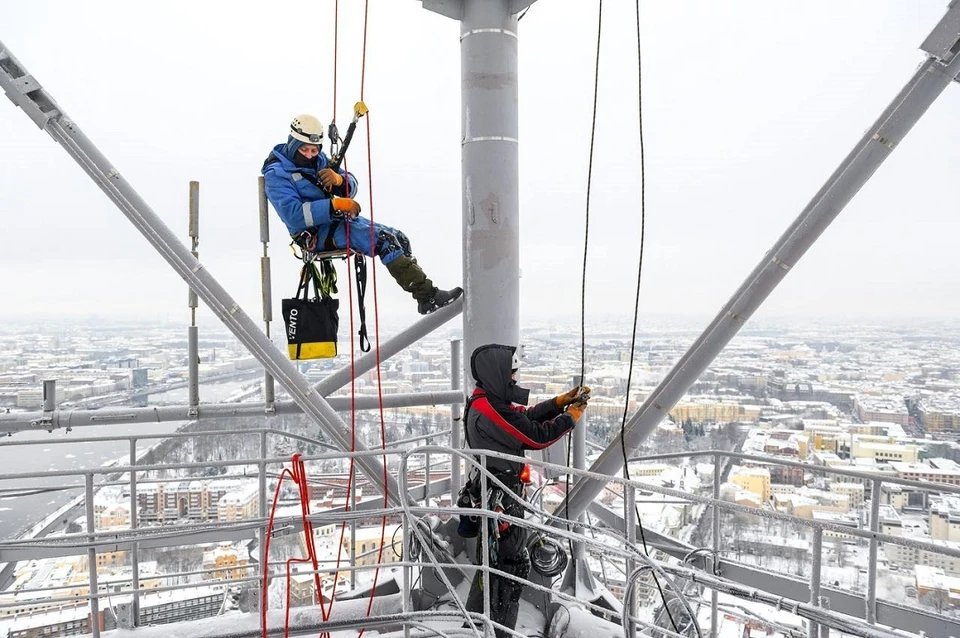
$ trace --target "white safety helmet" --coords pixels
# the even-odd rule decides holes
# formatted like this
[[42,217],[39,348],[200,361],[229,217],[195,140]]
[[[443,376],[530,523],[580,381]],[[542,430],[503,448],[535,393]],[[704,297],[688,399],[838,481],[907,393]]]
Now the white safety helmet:
[[323,126],[319,119],[312,115],[308,114],[302,114],[293,118],[290,124],[290,135],[295,139],[307,144],[320,144],[323,139]]

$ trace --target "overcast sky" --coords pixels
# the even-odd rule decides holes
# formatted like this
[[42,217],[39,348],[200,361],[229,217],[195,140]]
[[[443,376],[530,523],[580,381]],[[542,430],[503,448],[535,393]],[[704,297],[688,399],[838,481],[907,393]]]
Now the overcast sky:
[[[642,3],[647,234],[641,307],[645,313],[714,314],[924,60],[918,46],[945,12],[947,0],[810,0],[790,3],[761,0],[649,0]],[[166,2],[6,0],[0,38],[168,224],[186,241],[188,180],[201,181],[201,260],[252,317],[260,317],[256,177],[271,146],[285,140],[289,119],[300,111],[332,116],[332,2]],[[960,165],[960,87],[951,86],[772,296],[760,314],[960,316],[956,167]],[[60,312],[188,319],[185,285],[65,152],[5,98],[0,101],[0,231],[1,315]],[[424,268],[445,288],[457,284],[461,268],[459,24],[424,10],[416,0],[371,0],[366,97],[371,113],[375,218],[405,230]],[[596,36],[596,2],[539,0],[520,23],[520,193],[523,317],[577,316]],[[587,301],[590,314],[632,312],[639,242],[640,198],[636,50],[632,1],[605,2]],[[338,119],[344,129],[359,93],[362,1],[341,1]],[[289,254],[282,224],[273,216],[274,302],[292,293],[298,264]],[[416,318],[415,303],[379,270],[380,312],[407,322]],[[367,209],[366,133],[359,132],[350,165],[361,181],[361,203]]]

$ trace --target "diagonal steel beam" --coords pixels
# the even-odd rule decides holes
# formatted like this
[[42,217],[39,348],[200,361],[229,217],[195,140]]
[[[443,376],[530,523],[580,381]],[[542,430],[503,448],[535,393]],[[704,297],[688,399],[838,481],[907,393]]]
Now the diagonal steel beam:
[[[0,85],[13,103],[21,108],[43,130],[62,146],[170,265],[187,283],[250,352],[283,386],[296,402],[341,449],[350,451],[353,441],[347,426],[327,402],[282,354],[218,282],[191,253],[96,147],[0,41]],[[395,505],[401,503],[398,484],[374,458],[358,457],[357,464],[370,481],[384,491]],[[363,449],[357,443],[355,449]]]
[[[960,38],[954,24],[960,16],[960,3],[953,3],[933,33],[948,41],[948,46],[942,46],[925,61],[893,101],[874,123],[791,225],[767,253],[705,330],[626,424],[621,435],[610,444],[590,468],[592,472],[614,475],[622,469],[625,456],[632,455],[648,435],[661,421],[746,322],[873,174],[947,86],[956,79],[960,68],[960,57],[955,54]],[[577,483],[557,511],[567,511],[570,518],[578,517],[599,494],[604,487],[601,481],[585,479]]]
[[332,373],[319,382],[315,387],[322,396],[326,396],[345,386],[351,380],[374,368],[379,360],[381,362],[391,357],[463,312],[463,295],[449,305],[439,309],[416,322],[401,332],[381,344],[378,351],[372,351],[357,358],[353,365],[347,365]]

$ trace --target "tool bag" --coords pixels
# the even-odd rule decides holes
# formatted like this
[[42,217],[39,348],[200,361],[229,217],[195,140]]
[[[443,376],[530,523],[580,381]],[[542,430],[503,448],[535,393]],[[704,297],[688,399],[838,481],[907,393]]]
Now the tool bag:
[[[315,261],[304,264],[300,274],[300,281],[295,298],[282,299],[282,313],[286,329],[289,359],[294,360],[332,358],[337,356],[337,341],[339,300],[332,297],[330,292],[336,292],[336,270],[329,260],[320,260],[320,271]],[[310,297],[310,287],[313,283],[314,295]]]

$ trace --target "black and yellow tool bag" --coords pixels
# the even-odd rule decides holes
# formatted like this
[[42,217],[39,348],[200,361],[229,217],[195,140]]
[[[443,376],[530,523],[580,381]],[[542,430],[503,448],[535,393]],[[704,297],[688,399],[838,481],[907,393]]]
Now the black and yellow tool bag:
[[[328,260],[321,260],[319,272],[315,261],[304,265],[300,274],[300,282],[295,298],[282,299],[282,313],[285,324],[288,344],[288,355],[291,360],[330,358],[337,357],[337,341],[339,300],[332,297],[330,293],[336,291],[336,270]],[[315,294],[311,298],[309,290],[312,283]]]

